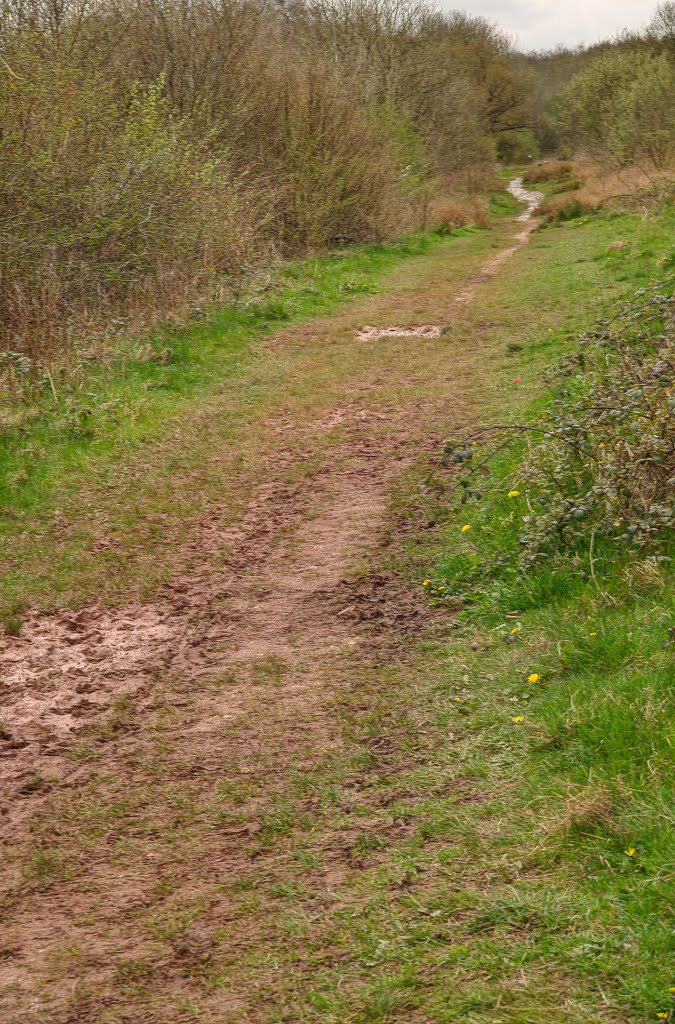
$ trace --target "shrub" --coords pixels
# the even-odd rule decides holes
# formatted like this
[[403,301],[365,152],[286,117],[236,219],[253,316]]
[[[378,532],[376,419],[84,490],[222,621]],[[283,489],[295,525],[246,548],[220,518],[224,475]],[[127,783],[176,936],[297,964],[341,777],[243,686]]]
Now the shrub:
[[500,160],[507,163],[518,164],[525,162],[526,160],[538,158],[540,154],[539,146],[532,129],[521,129],[503,133],[498,140],[497,147],[497,154]]
[[559,161],[551,161],[535,166],[528,170],[523,177],[524,184],[538,184],[552,182],[561,182],[571,178],[573,171],[573,166],[571,163]]
[[222,155],[212,154],[207,135],[196,136],[184,119],[174,116],[164,95],[163,81],[134,90],[124,111],[92,75],[62,64],[36,66],[30,59],[31,78],[5,90],[5,128],[0,164],[6,186],[2,202],[2,217],[13,222],[14,230],[2,240],[0,345],[6,350],[23,352],[35,364],[47,360],[101,315],[124,307],[173,304],[182,289],[194,293],[216,275],[237,275],[262,253],[260,229],[272,209],[272,194],[234,170]]
[[666,166],[675,152],[675,66],[665,53],[631,52],[618,50],[602,54],[586,69],[572,79],[559,104],[561,122],[569,140],[613,168],[620,169],[634,163],[647,162],[658,169]]
[[504,497],[504,485],[497,489],[483,511],[497,538],[497,549],[483,551],[482,569],[488,574],[511,560],[522,569],[579,551],[587,552],[597,546],[609,560],[632,550],[661,559],[671,541],[675,517],[674,489],[675,485],[675,274],[641,291],[615,315],[600,321],[581,337],[577,352],[561,362],[549,376],[557,394],[544,413],[523,424],[492,428],[445,447],[444,465],[460,467],[459,487],[464,502],[483,499],[476,482],[496,455],[527,438],[527,447],[510,492],[517,504]]

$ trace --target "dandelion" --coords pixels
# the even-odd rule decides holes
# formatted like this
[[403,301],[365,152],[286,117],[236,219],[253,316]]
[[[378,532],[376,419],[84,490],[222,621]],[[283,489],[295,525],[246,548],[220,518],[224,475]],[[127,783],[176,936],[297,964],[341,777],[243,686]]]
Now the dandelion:
[[472,447],[473,446],[477,446],[479,443],[479,441],[475,440],[471,442]]
[[508,498],[514,498],[520,495],[518,490],[512,490],[508,492]]
[[425,580],[422,585],[425,587],[431,586],[430,585],[431,580]]
[[656,1015],[658,1019],[660,1019],[667,1020],[669,1016],[669,1012],[658,1012]]
[[461,698],[459,697],[455,697],[452,699],[456,702],[461,702]]
[[521,628],[520,626],[516,626],[510,631],[510,635],[513,636],[517,635],[521,632]]
[[437,588],[438,591],[443,591],[447,588],[443,585]]
[[599,446],[600,448],[604,448],[605,447],[605,443],[601,442],[600,441]]
[[539,681],[540,677],[539,674],[535,673],[531,673],[528,677],[527,681],[532,684],[534,684]]
[[595,631],[591,632],[589,634],[590,637],[594,637],[598,635],[599,634]]
[[521,723],[524,721],[524,717],[519,715],[512,718],[513,723]]
[[675,986],[670,986],[669,988],[669,992],[672,994],[675,994]]
[[629,847],[624,851],[625,855],[629,857],[633,857],[636,853],[636,849],[632,847]]
[[467,524],[462,526],[461,531],[462,533],[466,533],[471,529],[471,525]]

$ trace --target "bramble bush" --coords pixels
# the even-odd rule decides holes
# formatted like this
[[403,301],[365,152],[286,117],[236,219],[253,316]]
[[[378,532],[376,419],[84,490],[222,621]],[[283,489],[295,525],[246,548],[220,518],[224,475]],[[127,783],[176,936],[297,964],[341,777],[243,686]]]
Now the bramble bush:
[[[667,274],[653,286],[641,289],[616,315],[602,319],[581,336],[576,352],[563,360],[547,375],[556,395],[544,410],[526,422],[485,428],[460,441],[446,444],[441,464],[459,469],[459,477],[437,490],[445,496],[459,490],[463,505],[480,505],[467,537],[471,545],[464,569],[489,574],[508,565],[520,573],[579,554],[592,573],[594,553],[610,560],[619,553],[668,560],[675,522],[675,274]],[[477,483],[484,475],[493,477],[487,486]]]

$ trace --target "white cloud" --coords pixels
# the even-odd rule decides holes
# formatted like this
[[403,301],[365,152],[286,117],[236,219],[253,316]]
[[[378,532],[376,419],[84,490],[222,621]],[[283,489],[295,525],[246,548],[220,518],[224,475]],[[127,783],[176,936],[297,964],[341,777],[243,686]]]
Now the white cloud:
[[516,36],[519,47],[525,50],[551,48],[559,44],[571,46],[581,43],[590,44],[606,38],[610,38],[623,28],[638,29],[645,25],[657,4],[657,0],[650,3],[643,0],[467,0],[454,3],[450,0],[440,0],[444,9],[462,9],[471,14],[487,16],[498,22],[501,28]]

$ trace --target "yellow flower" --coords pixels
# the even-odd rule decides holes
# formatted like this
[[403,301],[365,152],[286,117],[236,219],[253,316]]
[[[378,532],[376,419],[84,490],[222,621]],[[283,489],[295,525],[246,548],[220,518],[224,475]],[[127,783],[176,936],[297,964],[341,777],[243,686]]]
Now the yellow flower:
[[467,524],[463,526],[462,525],[461,532],[464,533],[468,532],[471,528],[470,524]]
[[473,441],[471,442],[472,446],[477,446],[479,443],[479,441]]
[[629,847],[624,851],[625,855],[629,857],[633,857],[636,853],[636,849],[632,847]]
[[475,747],[480,747],[482,743],[478,742],[476,744],[475,742]]
[[511,630],[510,635],[515,636],[513,635],[517,635],[521,630],[520,626],[516,626]]
[[673,994],[675,994],[675,986],[670,986],[669,988],[669,992]]
[[455,697],[452,699],[456,702],[461,702],[461,698],[459,697]]
[[599,445],[599,447],[604,448],[605,446],[606,445],[602,442],[600,442]]
[[536,683],[540,678],[539,674],[535,673],[531,673],[528,677],[527,681],[532,684]]
[[446,587],[444,586],[439,586],[437,589],[440,591],[442,591],[446,589]]
[[594,637],[598,635],[596,631],[594,631],[590,633],[589,634],[590,637]]
[[424,587],[428,587],[430,584],[430,580],[426,580],[422,582]]
[[508,492],[508,498],[514,498],[520,495],[518,490],[512,490]]
[[522,716],[516,716],[511,720],[515,723],[520,723],[524,721],[524,717]]
[[669,1012],[658,1012],[656,1015],[658,1019],[660,1019],[667,1020],[669,1016]]

